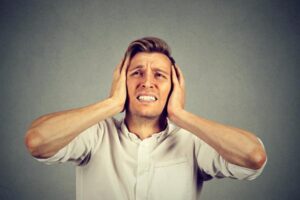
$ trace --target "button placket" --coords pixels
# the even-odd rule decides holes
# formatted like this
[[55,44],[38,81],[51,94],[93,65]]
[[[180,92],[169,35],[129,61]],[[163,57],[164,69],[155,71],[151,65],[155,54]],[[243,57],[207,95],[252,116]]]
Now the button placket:
[[149,146],[147,143],[147,141],[143,140],[140,144],[138,149],[137,168],[136,196],[136,199],[139,200],[143,199],[147,199],[147,194],[149,185],[149,174],[150,158]]

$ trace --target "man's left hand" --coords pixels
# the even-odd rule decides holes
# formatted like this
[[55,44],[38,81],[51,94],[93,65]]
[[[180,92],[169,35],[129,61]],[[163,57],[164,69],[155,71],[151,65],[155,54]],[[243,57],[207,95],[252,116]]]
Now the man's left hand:
[[179,67],[176,65],[172,65],[172,79],[173,89],[171,94],[169,98],[167,109],[168,115],[169,118],[173,121],[174,118],[179,115],[180,112],[184,110],[185,98],[185,84],[183,74]]

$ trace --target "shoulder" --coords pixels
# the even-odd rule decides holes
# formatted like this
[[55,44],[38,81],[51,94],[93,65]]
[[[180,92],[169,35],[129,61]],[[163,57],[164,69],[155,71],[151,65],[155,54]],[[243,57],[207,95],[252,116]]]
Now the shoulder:
[[187,130],[182,128],[171,122],[169,124],[170,129],[168,138],[171,139],[177,143],[181,143],[184,145],[189,145],[197,152],[204,148],[204,149],[209,148],[207,149],[211,149],[211,148],[208,144],[191,132]]
[[119,129],[120,125],[121,125],[121,121],[120,121],[115,118],[111,117],[112,118],[107,118],[101,121],[100,121],[96,124],[93,126],[96,127],[106,129]]
[[110,141],[112,137],[113,138],[116,137],[120,131],[121,127],[122,121],[119,120],[113,117],[109,118],[107,118],[103,120],[98,122],[98,123],[94,125],[97,130],[96,132],[105,140],[109,138]]
[[177,140],[181,142],[182,143],[189,144],[193,143],[194,145],[197,141],[198,142],[202,141],[198,138],[192,133],[187,130],[182,128],[171,122],[169,124],[169,133],[168,138],[173,138],[173,140]]
[[200,141],[202,140],[189,131],[178,126],[172,122],[169,122],[169,132],[170,136],[176,137],[187,138],[194,140],[196,140]]

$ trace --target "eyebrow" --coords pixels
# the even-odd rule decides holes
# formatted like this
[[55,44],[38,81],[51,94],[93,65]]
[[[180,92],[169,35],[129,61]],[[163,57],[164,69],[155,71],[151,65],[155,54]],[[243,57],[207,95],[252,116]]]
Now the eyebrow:
[[129,71],[133,71],[137,69],[143,68],[143,66],[141,65],[139,65],[137,66],[132,69],[128,70]]
[[[153,71],[158,71],[166,75],[169,75],[169,73],[164,70],[161,69],[157,67],[151,67],[155,70]],[[134,68],[129,70],[129,72],[139,69],[144,68],[144,66],[143,65],[139,65],[135,67]]]

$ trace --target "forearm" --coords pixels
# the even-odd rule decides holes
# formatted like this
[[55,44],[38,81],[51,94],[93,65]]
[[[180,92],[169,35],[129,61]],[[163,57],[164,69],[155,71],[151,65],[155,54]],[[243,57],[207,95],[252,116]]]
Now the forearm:
[[35,120],[27,132],[25,138],[25,142],[28,149],[33,156],[38,157],[49,157],[55,154],[59,150],[66,145],[83,131],[93,125],[100,121],[112,116],[118,113],[122,110],[122,105],[119,105],[109,98],[103,101],[84,107],[76,109],[54,113],[43,116]]
[[266,157],[265,151],[255,135],[251,133],[237,128],[224,125],[205,119],[188,112],[184,110],[182,110],[172,115],[172,120],[179,126],[189,131],[194,134],[208,144],[214,148],[224,159],[233,164],[253,169],[257,169],[261,167],[265,161]]

